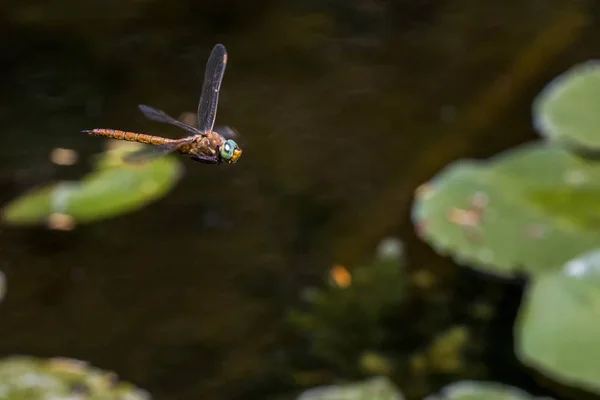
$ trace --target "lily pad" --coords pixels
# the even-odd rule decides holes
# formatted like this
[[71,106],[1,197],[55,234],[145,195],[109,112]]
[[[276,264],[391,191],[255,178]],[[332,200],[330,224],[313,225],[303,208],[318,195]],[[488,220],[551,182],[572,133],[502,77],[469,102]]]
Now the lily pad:
[[600,320],[598,316],[600,312],[600,250],[595,249],[567,263],[564,268],[553,273],[541,276],[531,282],[528,287],[515,328],[516,342],[516,353],[521,361],[553,379],[569,386],[573,386],[600,394],[600,369],[597,364],[600,359]]
[[511,386],[493,382],[461,381],[448,385],[441,390],[439,394],[430,395],[424,400],[530,400],[540,399],[552,400],[547,397],[540,398],[532,396],[525,392],[517,388]]
[[550,82],[539,94],[533,102],[533,124],[540,134],[551,140],[589,151],[600,151],[600,133],[597,128],[600,124],[600,114],[597,109],[600,101],[600,60],[592,60],[574,66],[567,71]]
[[180,162],[172,156],[163,157],[142,165],[133,167],[123,164],[120,159],[124,151],[131,151],[131,144],[127,143],[100,155],[95,170],[77,182],[60,182],[36,189],[6,205],[2,213],[3,222],[14,225],[29,225],[47,223],[52,217],[59,216],[70,218],[77,223],[87,223],[115,216],[136,210],[163,196],[171,190],[179,180],[182,170]]
[[145,391],[125,382],[119,382],[114,373],[97,369],[82,361],[64,358],[39,359],[23,356],[16,356],[0,359],[0,398],[8,400],[18,400],[22,399],[33,400],[71,400],[75,399],[86,400],[150,400],[151,396]]
[[485,161],[460,161],[450,165],[431,181],[418,189],[412,212],[418,235],[441,253],[450,254],[458,261],[501,276],[511,276],[520,269],[530,273],[540,273],[559,268],[568,260],[600,245],[600,165],[586,161],[561,148],[554,147],[543,142],[534,142],[511,150]]
[[300,395],[296,400],[405,400],[402,394],[389,379],[382,377],[376,377],[365,381],[356,383],[318,387],[307,391]]

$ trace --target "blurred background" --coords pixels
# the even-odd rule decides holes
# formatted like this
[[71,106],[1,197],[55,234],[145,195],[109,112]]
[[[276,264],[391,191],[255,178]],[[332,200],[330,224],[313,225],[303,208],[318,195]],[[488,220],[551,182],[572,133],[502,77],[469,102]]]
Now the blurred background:
[[[476,1],[472,0],[381,0],[271,1],[55,0],[51,1],[3,1],[0,5],[0,55],[3,74],[0,83],[0,200],[4,204],[48,182],[79,179],[90,171],[95,155],[105,149],[106,140],[81,133],[82,129],[113,128],[179,138],[183,131],[146,120],[136,107],[146,103],[178,117],[196,111],[207,59],[214,44],[224,43],[230,56],[221,91],[216,125],[231,125],[244,152],[237,165],[202,165],[177,154],[183,173],[171,192],[137,210],[67,230],[4,225],[0,231],[0,268],[6,276],[7,292],[0,309],[0,354],[81,358],[149,391],[155,399],[277,399],[313,386],[374,375],[361,364],[366,349],[352,343],[336,362],[310,350],[310,335],[302,335],[286,317],[292,309],[306,308],[307,289],[326,285],[334,274],[371,261],[382,238],[395,237],[403,242],[405,278],[414,284],[396,313],[378,324],[392,338],[377,348],[376,365],[393,363],[394,379],[408,399],[419,399],[458,379],[488,379],[518,386],[534,394],[548,394],[548,388],[513,355],[512,331],[523,288],[523,280],[506,281],[483,276],[439,255],[417,238],[409,215],[416,188],[458,158],[484,158],[537,137],[531,123],[531,101],[546,83],[575,63],[598,57],[600,33],[597,2],[569,0]],[[470,333],[461,349],[460,362],[444,368],[421,368],[413,352],[427,348],[441,335],[456,335],[456,329]],[[77,153],[76,165],[60,166],[50,156],[57,147]],[[352,340],[342,334],[334,343]],[[488,309],[490,318],[476,317]]]

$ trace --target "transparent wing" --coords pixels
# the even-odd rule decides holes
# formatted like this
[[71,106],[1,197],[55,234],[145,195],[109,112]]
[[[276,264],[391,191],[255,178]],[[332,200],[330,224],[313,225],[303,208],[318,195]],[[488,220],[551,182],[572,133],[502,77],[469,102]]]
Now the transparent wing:
[[198,108],[198,117],[197,121],[199,130],[203,132],[209,131],[213,128],[216,116],[218,102],[219,92],[227,61],[227,53],[225,47],[221,44],[217,44],[213,49],[207,63],[201,95]]
[[226,139],[233,139],[239,137],[239,133],[232,128],[228,126],[218,126],[212,129],[214,130],[212,131],[216,132],[222,136]]
[[147,118],[154,121],[165,123],[177,126],[190,132],[194,134],[203,134],[198,129],[191,126],[175,119],[163,111],[146,105],[139,105],[138,107]]
[[130,165],[141,164],[151,161],[166,155],[176,150],[186,142],[177,141],[177,142],[170,143],[162,145],[151,145],[145,146],[138,150],[127,153],[122,157],[123,162]]

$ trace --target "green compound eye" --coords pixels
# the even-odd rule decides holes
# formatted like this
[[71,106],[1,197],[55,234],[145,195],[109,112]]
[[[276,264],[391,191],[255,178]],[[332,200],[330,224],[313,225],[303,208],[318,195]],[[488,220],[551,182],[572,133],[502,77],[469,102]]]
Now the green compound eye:
[[223,145],[221,149],[220,154],[221,159],[228,163],[235,163],[240,156],[242,151],[234,140],[228,139]]

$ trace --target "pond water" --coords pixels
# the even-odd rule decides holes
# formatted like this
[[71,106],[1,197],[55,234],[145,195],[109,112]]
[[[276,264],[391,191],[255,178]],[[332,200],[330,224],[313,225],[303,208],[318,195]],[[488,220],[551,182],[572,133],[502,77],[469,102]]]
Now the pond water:
[[[229,125],[239,132],[243,155],[236,165],[206,166],[181,157],[186,173],[173,192],[141,210],[66,232],[5,227],[0,232],[0,269],[7,275],[8,295],[0,307],[0,353],[76,357],[110,370],[152,392],[156,399],[265,399],[302,387],[279,368],[295,350],[282,317],[287,309],[300,303],[302,288],[322,282],[334,262],[350,266],[371,258],[377,242],[389,234],[405,241],[410,269],[425,268],[448,279],[440,291],[445,299],[434,308],[408,310],[410,315],[451,310],[430,332],[469,322],[460,308],[480,297],[493,296],[492,304],[502,309],[491,328],[478,330],[483,349],[474,364],[494,360],[483,373],[468,368],[428,382],[407,397],[416,399],[437,389],[442,382],[471,377],[497,379],[543,393],[510,353],[510,334],[521,288],[488,281],[445,260],[415,238],[409,216],[414,190],[446,164],[461,157],[485,157],[535,137],[530,120],[530,101],[547,81],[577,61],[593,57],[595,29],[588,21],[594,13],[585,3],[535,0],[486,3],[470,0],[385,2],[376,0],[312,2],[222,2],[112,1],[86,4],[68,1],[51,4],[5,3],[6,23],[0,28],[4,75],[0,105],[0,197],[4,203],[37,185],[56,179],[75,179],[89,170],[90,157],[105,145],[103,139],[89,137],[80,130],[105,127],[178,137],[183,131],[146,120],[136,106],[145,103],[175,115],[196,110],[207,57],[216,42],[226,45],[230,58],[221,89],[217,125]],[[83,161],[72,167],[57,167],[48,158],[54,147],[75,149]],[[430,340],[414,333],[416,347]],[[304,368],[289,361],[289,372]]]

